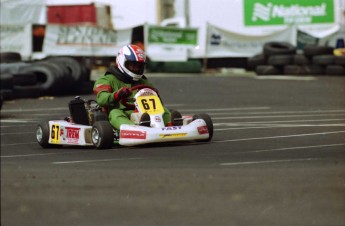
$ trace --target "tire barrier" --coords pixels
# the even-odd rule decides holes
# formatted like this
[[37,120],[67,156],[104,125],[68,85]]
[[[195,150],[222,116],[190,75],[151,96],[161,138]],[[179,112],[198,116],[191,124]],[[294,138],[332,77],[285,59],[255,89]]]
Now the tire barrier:
[[330,75],[345,76],[345,56],[337,56],[333,54],[334,48],[326,46],[305,46],[302,53],[296,53],[296,47],[286,42],[269,42],[264,44],[262,53],[254,55],[254,56],[247,59],[247,70],[255,71],[257,75]]
[[[1,91],[0,93],[3,100],[10,100],[18,98],[34,98],[47,95],[54,96],[68,95],[91,94],[92,92],[94,82],[90,80],[91,74],[91,70],[86,67],[83,61],[70,57],[50,57],[39,61],[25,62],[13,62],[16,59],[14,54],[2,54],[0,55],[6,57],[6,63],[1,63],[0,66]],[[12,62],[9,62],[12,58]]]

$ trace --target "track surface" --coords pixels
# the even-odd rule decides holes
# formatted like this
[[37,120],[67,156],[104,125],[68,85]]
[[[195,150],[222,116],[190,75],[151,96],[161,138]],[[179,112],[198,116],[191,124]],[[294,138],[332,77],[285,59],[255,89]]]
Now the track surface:
[[[215,130],[213,141],[209,143],[166,144],[132,148],[116,147],[110,150],[97,151],[89,148],[79,148],[41,149],[35,141],[35,126],[38,120],[45,118],[58,119],[68,115],[67,103],[74,97],[64,97],[16,100],[12,102],[5,102],[1,114],[1,226],[19,226],[103,225],[138,225],[142,226],[163,225],[321,225],[338,226],[345,224],[345,77],[279,77],[284,79],[257,77],[182,75],[178,77],[151,77],[168,107],[180,110],[183,114],[208,113],[213,119]],[[91,95],[82,98],[95,98]]]

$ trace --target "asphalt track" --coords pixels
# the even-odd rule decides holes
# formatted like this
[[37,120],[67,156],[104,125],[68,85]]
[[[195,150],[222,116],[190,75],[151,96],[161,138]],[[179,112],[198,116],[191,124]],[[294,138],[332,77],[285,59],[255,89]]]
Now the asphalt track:
[[[122,147],[99,151],[91,148],[68,147],[44,150],[35,141],[35,128],[37,121],[44,118],[61,119],[68,114],[67,102],[74,97],[63,97],[17,100],[5,103],[1,112],[1,226],[53,226],[70,225],[93,226],[136,225],[140,226],[167,225],[235,225],[291,225],[344,226],[345,220],[345,77],[273,77],[195,75],[191,74],[174,77],[163,75],[148,75],[158,88],[167,106],[179,110],[184,114],[207,113],[212,117],[215,129],[213,140],[209,143],[184,143],[155,145],[130,148]],[[82,98],[95,98],[91,95]]]

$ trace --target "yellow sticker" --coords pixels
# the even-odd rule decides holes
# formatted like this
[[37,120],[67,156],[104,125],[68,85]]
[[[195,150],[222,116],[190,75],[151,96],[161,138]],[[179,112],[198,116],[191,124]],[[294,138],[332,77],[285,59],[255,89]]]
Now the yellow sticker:
[[137,98],[137,102],[141,111],[142,112],[146,112],[149,114],[162,114],[164,113],[164,109],[162,104],[158,96],[140,96]]
[[51,130],[51,142],[57,144],[61,143],[60,142],[60,126],[57,124],[53,124]]
[[162,138],[172,138],[179,137],[183,137],[187,135],[187,133],[179,133],[177,134],[160,134],[159,136]]

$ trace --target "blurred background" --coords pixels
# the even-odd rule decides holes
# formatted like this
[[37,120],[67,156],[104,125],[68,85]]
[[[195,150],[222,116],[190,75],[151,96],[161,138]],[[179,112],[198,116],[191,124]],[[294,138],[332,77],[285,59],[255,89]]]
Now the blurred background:
[[345,4],[344,0],[264,0],[216,0],[212,1],[204,0],[77,0],[73,1],[61,0],[1,0],[0,38],[2,94],[5,98],[32,97],[43,95],[57,95],[67,93],[58,88],[61,83],[67,87],[83,87],[83,90],[73,89],[76,93],[89,92],[95,79],[114,61],[118,48],[129,43],[137,44],[145,49],[148,57],[147,72],[156,73],[201,73],[234,69],[242,73],[252,72],[257,75],[344,75]]

